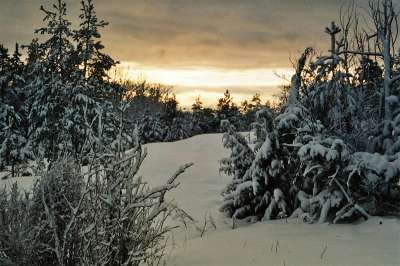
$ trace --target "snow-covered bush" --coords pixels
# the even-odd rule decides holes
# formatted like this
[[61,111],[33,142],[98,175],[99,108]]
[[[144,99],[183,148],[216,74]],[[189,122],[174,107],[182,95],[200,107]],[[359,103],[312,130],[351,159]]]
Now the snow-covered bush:
[[400,207],[396,206],[400,198],[400,188],[399,184],[400,178],[400,154],[388,155],[376,153],[361,152],[352,153],[351,159],[348,165],[345,169],[347,176],[346,184],[349,191],[356,197],[360,199],[361,203],[368,211],[372,215],[398,214]]
[[385,154],[392,155],[400,152],[400,103],[399,96],[392,95],[390,98],[391,106],[393,110],[393,119],[389,120],[384,120],[379,123],[374,129],[374,131],[371,137],[371,141],[369,147],[368,147],[370,152],[377,152]]
[[32,193],[30,212],[29,219],[31,230],[30,235],[36,238],[30,239],[32,244],[31,260],[37,265],[65,265],[78,264],[81,246],[78,244],[82,241],[79,239],[80,229],[78,225],[83,225],[82,217],[84,216],[82,204],[85,196],[84,190],[85,188],[83,179],[80,175],[79,167],[69,158],[61,158],[52,164],[49,170],[42,174],[40,179],[35,183]]
[[296,151],[298,146],[296,142],[300,136],[314,131],[316,126],[307,116],[307,110],[299,104],[289,103],[274,119],[264,123],[261,136],[266,136],[261,138],[262,143],[260,148],[256,151],[256,156],[248,173],[252,178],[254,195],[261,193],[262,199],[256,211],[259,213],[259,218],[266,220],[272,219],[278,217],[288,217],[295,206],[295,199],[296,195],[300,164]]
[[265,140],[269,131],[270,133],[272,129],[273,115],[273,114],[271,110],[266,108],[262,108],[256,112],[255,117],[255,122],[252,123],[251,127],[255,137],[254,143],[255,145],[254,150],[257,151],[261,146]]
[[1,188],[0,195],[0,255],[0,265],[29,265],[31,262],[31,255],[33,250],[33,246],[31,240],[33,236],[30,232],[34,229],[30,227],[30,216],[32,203],[29,198],[29,193],[21,193],[15,183],[10,189],[6,189],[5,187]]
[[0,252],[5,255],[3,260],[11,265],[137,265],[143,262],[152,265],[159,262],[164,253],[166,235],[171,229],[165,223],[166,219],[176,210],[176,206],[165,199],[165,194],[179,185],[176,178],[192,164],[185,164],[161,186],[151,188],[136,174],[146,155],[138,145],[136,148],[126,153],[115,153],[93,154],[91,165],[83,173],[81,165],[77,165],[72,158],[64,157],[53,163],[47,171],[43,172],[30,195],[24,195],[14,186],[9,194],[5,189],[0,197]]
[[343,193],[338,183],[342,181],[340,177],[342,176],[343,170],[349,159],[350,153],[347,147],[340,138],[324,137],[318,135],[314,137],[308,136],[304,139],[305,143],[300,145],[297,153],[300,163],[299,171],[301,172],[301,177],[296,182],[296,188],[300,189],[297,195],[297,205],[292,217],[297,217],[301,215],[306,221],[311,222],[317,220],[320,222],[333,221],[335,214],[343,204],[345,200]]
[[327,138],[322,138],[320,135],[309,140],[300,147],[297,154],[301,163],[301,169],[304,177],[311,176],[313,177],[313,187],[312,194],[315,196],[322,188],[326,186],[328,181],[325,177],[332,175],[340,168],[344,167],[349,157],[349,151],[348,149],[341,139]]
[[224,199],[220,210],[224,212],[228,215],[239,219],[253,214],[253,205],[256,203],[253,201],[252,188],[252,183],[250,177],[245,175],[251,164],[254,159],[254,153],[247,142],[244,136],[237,132],[235,130],[234,126],[227,120],[223,120],[221,123],[221,127],[225,132],[223,136],[223,146],[231,151],[230,157],[224,158],[220,161],[220,171],[232,176],[232,180],[223,191],[222,194]]
[[[306,109],[298,105],[289,105],[282,113],[276,116],[272,123],[257,121],[256,126],[256,135],[260,136],[262,144],[256,148],[254,159],[243,176],[242,181],[237,185],[246,197],[246,201],[236,201],[244,211],[243,215],[235,218],[244,218],[250,216],[255,216],[259,219],[267,220],[291,216],[300,218],[308,222],[322,222],[333,221],[337,222],[343,220],[347,214],[346,210],[350,205],[356,209],[361,216],[368,217],[363,207],[358,204],[358,197],[353,196],[352,191],[344,188],[348,166],[351,161],[351,151],[341,138],[324,136],[324,128],[321,123],[310,118]],[[262,111],[257,116],[262,118]],[[260,133],[262,128],[264,133]]]

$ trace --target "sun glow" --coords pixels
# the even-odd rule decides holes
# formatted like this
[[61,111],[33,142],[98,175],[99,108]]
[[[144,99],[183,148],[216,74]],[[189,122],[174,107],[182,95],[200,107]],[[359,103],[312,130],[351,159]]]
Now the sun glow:
[[206,105],[214,105],[219,97],[220,98],[225,89],[230,89],[237,102],[250,97],[256,92],[260,93],[265,98],[271,96],[277,92],[275,88],[288,83],[287,80],[293,72],[291,68],[276,68],[240,69],[203,68],[198,67],[174,69],[143,66],[133,62],[122,62],[118,69],[118,77],[123,79],[138,80],[145,80],[151,83],[158,83],[166,85],[173,86],[178,100],[182,106],[187,107],[191,105],[196,96],[200,96]]

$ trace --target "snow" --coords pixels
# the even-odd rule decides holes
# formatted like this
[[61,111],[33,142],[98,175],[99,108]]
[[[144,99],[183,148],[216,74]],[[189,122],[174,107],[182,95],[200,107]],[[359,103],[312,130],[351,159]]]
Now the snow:
[[177,181],[180,182],[179,188],[170,192],[169,197],[174,198],[178,205],[200,222],[206,212],[211,212],[213,216],[219,215],[218,208],[221,203],[221,191],[231,179],[222,173],[219,173],[219,159],[229,156],[229,152],[222,147],[222,134],[206,134],[175,142],[146,144],[148,155],[141,167],[139,173],[152,186],[164,184],[169,175],[174,173],[179,167],[185,163],[193,162],[195,164],[179,177]]
[[399,159],[395,160],[391,160],[387,155],[383,155],[376,153],[372,154],[372,153],[358,152],[354,153],[352,163],[349,168],[357,169],[360,166],[364,168],[368,171],[372,173],[371,177],[375,178],[376,175],[374,173],[385,176],[385,182],[389,181],[393,178],[400,172],[400,168]]
[[[231,179],[218,172],[218,160],[228,155],[228,151],[222,147],[222,134],[209,134],[196,136],[186,140],[170,143],[156,143],[147,145],[149,155],[141,169],[141,173],[152,184],[160,184],[166,178],[165,173],[172,173],[181,164],[188,162],[194,162],[193,166],[186,171],[178,180],[181,184],[170,196],[174,197],[177,203],[201,224],[204,220],[205,213],[211,214],[215,221],[216,229],[210,227],[202,238],[196,229],[190,229],[186,234],[187,239],[180,239],[183,229],[178,229],[174,236],[175,244],[167,258],[167,265],[176,266],[213,265],[219,266],[268,265],[294,265],[298,266],[327,265],[333,266],[354,265],[383,265],[394,266],[400,264],[400,221],[396,219],[387,219],[375,218],[359,225],[338,225],[318,224],[310,225],[301,223],[296,220],[263,222],[231,229],[232,221],[217,211],[222,199],[219,193]],[[278,252],[274,251],[278,242]]]
[[6,176],[6,172],[0,172],[0,187],[4,187],[5,185],[8,189],[9,188],[16,182],[17,182],[19,188],[23,190],[29,191],[33,188],[33,184],[37,177],[28,176],[24,176],[10,179],[10,178],[3,180],[2,177],[5,176]]
[[[148,151],[148,155],[141,168],[140,173],[146,181],[153,185],[160,185],[183,164],[191,162],[195,164],[177,179],[181,185],[169,195],[169,199],[174,198],[178,205],[191,215],[198,223],[198,228],[203,226],[205,217],[210,217],[203,236],[193,225],[187,231],[182,227],[176,230],[171,239],[171,243],[165,265],[176,266],[214,265],[218,266],[283,265],[307,266],[318,265],[340,266],[345,265],[371,265],[391,266],[400,265],[400,220],[395,218],[382,218],[376,217],[358,225],[351,224],[341,225],[316,224],[312,225],[304,224],[296,220],[278,220],[247,225],[239,224],[236,229],[232,229],[232,220],[217,211],[222,201],[220,192],[231,179],[219,172],[219,160],[230,153],[222,147],[222,134],[207,134],[172,143],[155,143],[146,145]],[[32,177],[22,177],[17,180],[24,188],[29,188],[32,183]],[[1,180],[0,185],[11,184],[12,180]],[[210,219],[217,229],[210,225]]]
[[384,225],[378,225],[378,220],[374,219],[364,224],[358,225],[313,225],[297,224],[291,221],[287,225],[284,221],[264,222],[255,224],[250,226],[228,231],[211,232],[203,238],[192,239],[183,246],[173,252],[168,265],[228,265],[234,266],[239,265],[292,265],[301,266],[324,265],[350,265],[354,266],[377,265],[399,265],[400,260],[399,247],[399,222],[393,219],[384,221]]

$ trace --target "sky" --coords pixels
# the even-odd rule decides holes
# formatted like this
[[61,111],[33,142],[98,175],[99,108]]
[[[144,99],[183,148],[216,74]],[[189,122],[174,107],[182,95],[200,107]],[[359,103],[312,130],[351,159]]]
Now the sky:
[[[142,79],[174,86],[178,101],[184,106],[189,106],[199,94],[207,105],[214,105],[225,89],[229,89],[237,102],[250,97],[255,93],[260,93],[266,100],[279,92],[279,86],[287,82],[284,77],[288,78],[292,72],[292,63],[305,47],[311,46],[323,50],[328,45],[328,36],[323,33],[325,27],[333,20],[337,20],[340,7],[349,4],[352,0],[168,0],[94,0],[98,17],[109,22],[109,26],[102,31],[102,40],[107,52],[121,63],[120,67],[123,78]],[[43,15],[39,9],[40,5],[51,6],[52,0],[0,0],[0,42],[11,48],[15,42],[28,43],[34,36],[33,31],[41,26]],[[80,0],[67,0],[70,20],[76,26]],[[357,3],[363,3],[367,0],[356,0]]]

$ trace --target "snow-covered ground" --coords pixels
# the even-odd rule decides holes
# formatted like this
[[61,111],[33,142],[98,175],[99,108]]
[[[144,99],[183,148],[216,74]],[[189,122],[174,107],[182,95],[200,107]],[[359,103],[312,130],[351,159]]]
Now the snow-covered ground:
[[172,174],[180,165],[189,161],[195,164],[179,177],[181,184],[170,196],[175,198],[176,202],[199,222],[199,228],[203,225],[205,213],[211,214],[216,224],[217,230],[208,222],[207,230],[202,237],[196,229],[190,228],[184,239],[181,231],[176,233],[175,247],[171,252],[167,261],[167,265],[179,265],[183,266],[200,265],[228,265],[232,266],[271,265],[301,266],[322,265],[358,265],[391,266],[400,265],[400,221],[396,219],[385,219],[375,218],[359,225],[335,225],[321,224],[311,225],[299,223],[295,221],[283,221],[261,222],[231,230],[231,220],[224,217],[217,210],[221,199],[220,192],[229,179],[218,171],[219,165],[218,161],[229,153],[222,146],[220,134],[198,135],[192,138],[172,143],[157,143],[147,145],[149,154],[142,167],[141,172],[151,184],[159,184],[167,178],[166,173]]
[[[181,165],[190,161],[195,164],[179,177],[181,185],[169,195],[170,199],[174,198],[178,205],[185,210],[198,221],[198,227],[202,228],[204,223],[204,216],[208,220],[205,232],[201,238],[201,232],[191,225],[187,230],[182,227],[176,230],[171,241],[172,245],[166,259],[167,265],[180,265],[184,266],[201,265],[223,265],[236,266],[267,265],[287,266],[338,265],[343,266],[347,265],[400,266],[400,222],[397,218],[388,219],[374,218],[359,225],[336,225],[320,224],[310,225],[302,224],[294,220],[263,222],[231,229],[231,220],[225,217],[217,211],[220,201],[220,191],[229,179],[218,171],[219,165],[218,161],[229,153],[222,146],[220,134],[207,134],[172,143],[156,143],[146,145],[149,154],[142,166],[140,173],[152,185],[164,183],[169,176]],[[19,184],[28,189],[33,179],[28,177],[19,178]],[[13,182],[0,180],[0,184]],[[215,222],[216,228],[211,224],[210,219]]]

